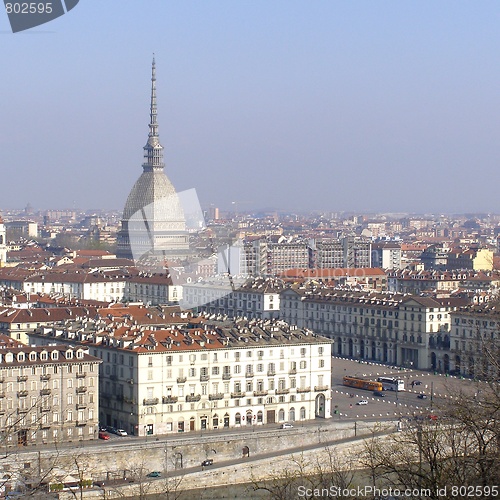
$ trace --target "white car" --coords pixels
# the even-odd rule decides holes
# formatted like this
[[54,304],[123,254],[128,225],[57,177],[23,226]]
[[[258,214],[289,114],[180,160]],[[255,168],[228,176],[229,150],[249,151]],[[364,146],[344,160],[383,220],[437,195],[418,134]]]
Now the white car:
[[293,428],[293,425],[289,423],[283,423],[280,428],[283,429],[289,429]]
[[116,432],[117,435],[120,436],[126,436],[128,435],[126,431],[122,429],[117,429]]
[[366,400],[361,400],[356,403],[358,405],[367,405],[368,403],[368,401]]

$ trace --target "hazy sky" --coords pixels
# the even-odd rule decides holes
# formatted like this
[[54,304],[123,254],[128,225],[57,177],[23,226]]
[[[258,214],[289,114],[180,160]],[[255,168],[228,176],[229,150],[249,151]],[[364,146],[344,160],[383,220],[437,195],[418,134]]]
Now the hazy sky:
[[0,209],[23,207],[29,202],[35,207],[122,208],[132,185],[141,173],[142,151],[148,132],[151,57],[156,52],[160,135],[165,151],[166,172],[178,190],[196,188],[202,203],[228,208],[237,200],[241,211],[255,207],[273,207],[290,210],[453,212],[500,212],[500,2],[449,1],[221,0],[82,0],[73,10],[57,20],[26,32],[11,34],[6,13],[0,12],[1,101],[0,116]]

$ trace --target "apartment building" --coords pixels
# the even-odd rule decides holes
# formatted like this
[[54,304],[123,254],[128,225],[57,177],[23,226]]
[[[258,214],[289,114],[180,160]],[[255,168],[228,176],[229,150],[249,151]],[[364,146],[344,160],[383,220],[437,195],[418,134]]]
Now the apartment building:
[[331,340],[279,321],[247,320],[216,321],[201,317],[190,317],[189,324],[162,329],[138,327],[131,323],[126,327],[108,324],[105,328],[88,325],[83,330],[69,325],[42,329],[30,336],[30,343],[49,344],[57,337],[57,342],[87,345],[94,356],[102,360],[100,372],[101,403],[100,423],[120,427],[133,434],[146,435],[199,431],[229,427],[237,427],[287,421],[299,421],[331,417]]
[[225,315],[232,317],[244,316],[251,319],[278,319],[280,314],[280,292],[286,287],[281,280],[274,278],[251,278],[241,282],[235,278],[231,282],[226,278],[221,277],[184,285],[182,306],[186,309],[191,309],[197,312]]
[[392,269],[398,270],[402,268],[402,264],[401,259],[402,255],[400,243],[392,242],[381,242],[377,243],[373,243],[371,252],[372,258],[372,263],[373,267],[379,267],[387,270]]
[[45,294],[56,293],[71,298],[77,298],[85,300],[108,301],[120,302],[123,298],[125,289],[127,283],[128,273],[121,270],[97,271],[82,271],[52,272],[43,272],[27,277],[23,282],[22,290],[29,293]]
[[444,371],[467,376],[476,376],[481,377],[490,376],[497,380],[499,376],[498,360],[500,333],[500,317],[497,301],[478,305],[459,308],[451,313],[451,329],[448,335],[436,338],[433,345],[432,358],[433,366]]
[[379,361],[396,365],[424,369],[431,368],[430,340],[434,335],[450,331],[450,312],[459,303],[458,299],[438,299],[400,294],[330,290],[325,288],[298,286],[283,291],[281,295],[281,318],[288,323],[312,330],[316,333],[335,340],[334,352],[341,356],[348,356],[358,359]]
[[493,268],[493,251],[487,248],[460,248],[462,247],[452,248],[445,243],[440,245],[432,245],[423,251],[420,258],[426,270],[434,269],[447,270],[476,270],[491,271]]
[[183,286],[179,284],[174,284],[169,273],[156,273],[140,272],[131,276],[127,279],[124,291],[123,300],[127,302],[140,302],[151,305],[170,304],[178,303],[182,298]]
[[449,293],[461,289],[477,291],[493,291],[500,286],[500,273],[493,271],[488,272],[467,270],[451,271],[430,270],[428,271],[416,271],[406,269],[397,271],[388,271],[388,289],[393,292],[418,294],[431,291],[441,293]]
[[[311,265],[308,267],[321,268],[368,268],[372,266],[371,253],[371,242],[366,238],[351,236],[347,236],[342,238],[329,238],[313,239],[309,241],[311,256]],[[301,267],[300,264],[290,267]]]
[[39,347],[17,345],[16,347],[8,346],[0,351],[0,441],[3,447],[34,445],[44,443],[56,443],[72,441],[81,441],[97,439],[99,406],[98,368],[101,360],[89,355],[88,349],[83,346],[54,345]]

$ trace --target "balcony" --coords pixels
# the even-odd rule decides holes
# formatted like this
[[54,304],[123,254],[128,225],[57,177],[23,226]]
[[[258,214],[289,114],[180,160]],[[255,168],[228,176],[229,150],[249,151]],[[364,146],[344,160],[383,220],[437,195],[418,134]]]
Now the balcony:
[[289,375],[296,375],[297,373],[297,369],[293,368],[295,369],[290,369],[289,371]]
[[81,386],[76,388],[76,393],[83,393],[87,392],[87,387],[85,386]]
[[86,376],[86,372],[78,372],[80,373],[76,373],[76,377],[77,379],[80,378],[85,378]]
[[269,393],[267,392],[269,391],[263,390],[259,391],[254,391],[253,394],[256,397],[260,397],[265,396]]
[[162,399],[162,403],[165,404],[173,404],[178,402],[178,397],[172,396],[164,396]]
[[306,393],[311,391],[310,387],[307,387],[303,388],[297,388],[297,393]]
[[42,381],[46,381],[50,380],[51,376],[50,374],[44,374],[40,375],[40,380]]
[[40,409],[41,412],[48,412],[52,409],[51,408],[46,406],[42,406]]
[[197,402],[201,400],[201,395],[187,395],[185,399],[186,399],[186,402]]
[[254,373],[252,372],[246,372],[245,375],[246,378],[252,378],[254,377]]
[[275,395],[281,395],[288,394],[290,391],[290,389],[282,388],[281,389],[277,389],[275,393],[277,394]]
[[187,377],[179,377],[177,378],[177,382],[178,384],[185,383],[187,381]]
[[40,428],[46,430],[46,429],[50,429],[51,425],[49,422],[43,422],[40,424]]
[[27,397],[28,395],[28,391],[26,390],[22,390],[24,391],[18,391],[17,394],[18,397]]
[[210,394],[209,396],[209,400],[222,400],[224,398],[224,394],[222,393],[218,393],[214,394]]
[[234,392],[232,393],[231,394],[231,398],[240,398],[244,397],[245,394],[241,392]]
[[4,391],[0,391],[0,398],[4,398],[5,396],[5,392]]
[[41,389],[40,391],[40,395],[42,396],[46,396],[51,394],[51,389]]
[[109,376],[110,380],[115,381],[119,380],[118,379],[118,376],[114,374],[112,374]]
[[143,400],[143,404],[144,406],[153,405],[157,405],[159,402],[159,398],[149,398]]
[[209,375],[201,375],[200,378],[200,382],[205,382],[209,380]]
[[18,382],[26,382],[28,380],[28,376],[26,375],[21,375],[23,376],[18,376],[17,379]]
[[18,408],[17,413],[19,414],[28,413],[29,409],[25,407],[23,408]]
[[329,386],[327,385],[324,385],[320,386],[315,386],[314,389],[315,392],[321,392],[329,390]]
[[85,421],[76,421],[76,426],[79,427],[83,427],[87,425],[87,422]]
[[230,380],[232,376],[231,375],[230,373],[223,373],[222,375],[222,379],[225,380]]
[[87,404],[85,403],[77,403],[76,405],[76,409],[79,410],[85,409],[87,408]]
[[135,404],[135,402],[132,398],[126,397],[124,395],[123,400],[123,402],[131,404]]
[[268,376],[274,376],[276,375],[276,371],[274,370],[268,370],[267,375]]

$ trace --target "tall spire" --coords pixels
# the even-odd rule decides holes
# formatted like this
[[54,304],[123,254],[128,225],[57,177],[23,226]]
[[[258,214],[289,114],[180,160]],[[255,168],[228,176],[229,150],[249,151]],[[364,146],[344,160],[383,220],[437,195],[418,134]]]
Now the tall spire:
[[159,169],[163,169],[164,165],[163,160],[163,148],[159,142],[159,138],[157,118],[156,87],[156,75],[155,58],[153,53],[152,67],[151,88],[150,121],[148,139],[147,143],[144,147],[144,160],[143,167],[144,171],[149,171]]

